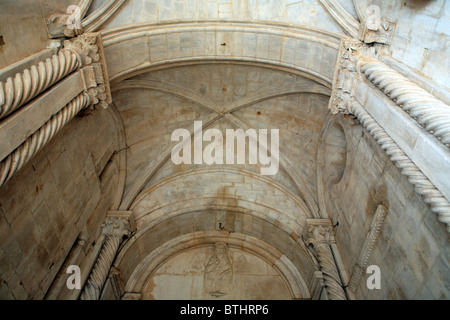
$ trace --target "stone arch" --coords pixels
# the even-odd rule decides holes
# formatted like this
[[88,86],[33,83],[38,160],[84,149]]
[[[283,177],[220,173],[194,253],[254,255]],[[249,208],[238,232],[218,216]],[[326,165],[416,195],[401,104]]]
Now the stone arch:
[[128,26],[102,31],[110,81],[116,83],[141,73],[151,70],[181,65],[222,61],[233,63],[252,64],[258,64],[303,75],[329,87],[331,86],[341,36],[336,34],[320,30],[269,23],[239,23],[235,22],[225,23],[218,21],[206,22],[186,22],[177,24],[163,23],[147,23],[137,26]]
[[310,290],[302,275],[294,264],[281,252],[273,246],[255,237],[238,233],[231,233],[220,231],[199,231],[174,238],[148,253],[134,270],[125,285],[125,291],[130,292],[141,292],[155,271],[162,265],[173,257],[192,248],[197,248],[212,245],[218,242],[225,243],[230,247],[242,250],[258,257],[273,267],[281,276],[287,285],[293,299],[306,299],[311,297]]

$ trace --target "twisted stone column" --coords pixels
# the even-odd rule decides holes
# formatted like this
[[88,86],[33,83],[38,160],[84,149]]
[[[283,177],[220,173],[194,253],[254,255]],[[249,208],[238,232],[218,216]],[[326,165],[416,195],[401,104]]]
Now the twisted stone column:
[[410,81],[405,77],[382,62],[376,59],[368,57],[360,58],[360,68],[362,73],[375,85],[416,121],[448,147],[450,146],[450,106],[438,99],[428,92]]
[[332,232],[332,223],[327,219],[307,219],[308,227],[308,244],[312,244],[316,253],[325,284],[325,289],[330,300],[347,300],[347,298],[343,286],[330,245],[335,242]]
[[409,158],[389,136],[385,131],[370,115],[359,103],[353,100],[349,105],[349,112],[357,117],[362,126],[367,129],[385,152],[390,159],[401,172],[403,175],[407,176],[409,182],[413,184],[416,192],[423,197],[424,202],[430,205],[431,211],[437,214],[440,221],[446,224],[448,233],[450,230],[450,203],[443,195],[423,173]]
[[130,236],[133,228],[127,216],[108,216],[103,226],[103,233],[105,236],[105,240],[103,246],[86,284],[80,297],[80,300],[99,300],[103,288],[109,272],[124,236]]
[[77,69],[81,67],[81,58],[74,52],[70,50],[62,49],[59,53],[34,66],[29,69],[25,69],[22,73],[17,73],[14,78],[10,77],[4,82],[0,82],[0,119],[7,116],[44,91]]
[[48,121],[37,131],[29,137],[16,149],[4,159],[0,163],[0,187],[10,180],[14,174],[18,171],[38,152],[72,119],[82,110],[90,104],[91,98],[85,91],[75,98]]

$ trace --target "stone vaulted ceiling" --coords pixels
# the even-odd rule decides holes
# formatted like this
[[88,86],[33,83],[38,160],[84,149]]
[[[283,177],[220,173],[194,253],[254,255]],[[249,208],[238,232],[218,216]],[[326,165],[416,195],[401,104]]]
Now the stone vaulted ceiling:
[[[57,50],[66,55],[62,63],[73,61],[69,74],[83,68],[71,77],[78,99],[74,104],[78,109],[99,103],[96,109],[71,122],[87,130],[83,135],[93,145],[69,161],[82,163],[79,176],[98,187],[89,190],[86,203],[97,197],[105,199],[94,209],[107,211],[76,220],[78,243],[86,232],[98,258],[86,258],[94,271],[86,274],[81,299],[107,298],[109,287],[100,292],[106,282],[116,278],[124,297],[152,299],[177,297],[200,298],[267,298],[306,299],[315,298],[346,299],[369,294],[360,280],[373,250],[372,260],[405,255],[412,244],[406,228],[428,230],[427,214],[439,217],[438,240],[430,243],[434,260],[444,255],[448,221],[448,173],[436,174],[448,158],[447,130],[436,129],[434,117],[423,117],[413,109],[403,114],[399,110],[409,108],[408,99],[401,96],[383,75],[388,74],[404,88],[417,93],[416,86],[432,89],[437,98],[424,95],[443,115],[448,113],[447,77],[427,56],[439,56],[437,44],[446,34],[442,26],[435,22],[436,38],[420,37],[431,45],[419,58],[408,56],[408,49],[417,52],[420,44],[403,39],[421,32],[408,29],[396,13],[401,10],[416,10],[416,1],[388,5],[373,0],[384,12],[383,25],[376,32],[366,28],[367,1],[333,0],[276,1],[144,0],[80,1],[84,36],[94,34],[80,45],[70,40],[61,49],[57,39],[62,35],[69,39],[77,35],[57,27],[59,19],[47,20],[50,37],[45,58]],[[279,129],[279,169],[275,175],[261,175],[262,164],[175,164],[170,156],[178,143],[170,138],[176,129],[186,129],[194,136],[194,121],[202,121],[204,129],[219,129],[226,145],[226,129]],[[233,290],[209,282],[217,270],[209,266],[218,248],[225,245],[225,270],[232,273]],[[34,5],[24,13],[32,20],[53,13],[54,0]],[[423,19],[432,19],[438,14],[446,21],[449,5],[430,5]],[[42,41],[30,38],[31,53],[18,44],[17,60],[41,50]],[[5,47],[0,60],[0,67],[12,65],[10,47]],[[56,152],[48,161],[71,156],[78,147],[69,147],[69,154]],[[61,296],[55,281],[46,297]],[[42,37],[48,37],[41,27],[23,24],[22,29],[36,28]],[[255,293],[273,286],[273,295],[262,296]],[[399,268],[386,262],[385,268],[395,276]],[[423,249],[416,249],[417,261],[425,261]],[[392,288],[384,297],[404,294]],[[441,270],[439,265],[426,262],[431,271]],[[14,10],[20,9],[13,1],[3,4]],[[405,82],[397,72],[410,77],[412,82]],[[103,263],[114,268],[98,272]],[[428,163],[425,148],[436,163]],[[13,31],[7,30],[4,36],[7,42]],[[448,64],[448,57],[442,55],[442,62]],[[373,248],[380,237],[378,250]],[[322,296],[321,286],[328,288]],[[196,152],[192,139],[192,155]],[[387,226],[381,231],[385,218]]]

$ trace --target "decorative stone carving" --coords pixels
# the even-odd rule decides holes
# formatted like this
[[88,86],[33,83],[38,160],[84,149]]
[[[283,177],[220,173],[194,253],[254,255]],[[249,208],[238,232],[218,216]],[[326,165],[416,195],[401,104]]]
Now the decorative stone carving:
[[328,298],[331,300],[347,300],[346,294],[345,294],[342,283],[330,245],[336,242],[333,233],[333,228],[330,220],[326,219],[307,219],[308,228],[307,241],[308,244],[313,246],[316,253],[320,268],[323,274],[323,277]]
[[333,83],[333,89],[330,101],[329,108],[334,115],[340,112],[347,114],[347,107],[350,100],[353,96],[356,82],[359,76],[357,66],[359,52],[364,49],[364,44],[354,38],[350,40],[342,40],[340,48],[340,53],[335,72]]
[[230,286],[232,285],[233,271],[232,266],[232,262],[228,247],[225,243],[219,242],[214,245],[214,250],[212,255],[209,259],[205,267],[204,284],[205,291],[211,296],[217,298],[227,295],[230,291]]
[[14,174],[18,171],[39,151],[58,133],[60,129],[68,123],[72,119],[83,109],[87,107],[90,103],[90,96],[84,92],[71,101],[70,103],[55,115],[38,130],[28,138],[15,150],[0,162],[0,187],[10,180]]
[[450,232],[450,203],[434,185],[398,146],[379,124],[370,116],[358,102],[352,101],[349,105],[349,112],[355,115],[360,122],[362,126],[366,128],[369,132],[380,145],[394,164],[400,169],[402,173],[408,177],[408,181],[414,185],[416,192],[422,196],[424,201],[430,205],[431,211],[437,214],[439,220],[447,225],[447,231]]
[[361,251],[359,259],[356,265],[350,280],[348,287],[351,292],[356,292],[360,279],[364,271],[368,267],[368,263],[373,250],[379,238],[384,221],[388,211],[383,205],[379,205],[376,210],[375,214],[373,218],[370,230],[367,236]]
[[102,233],[105,237],[104,244],[87,282],[80,297],[81,300],[98,300],[109,273],[110,269],[118,250],[124,236],[130,236],[134,229],[134,225],[133,221],[130,217],[131,212],[127,211],[128,212],[115,212],[107,217],[103,227]]
[[7,116],[44,91],[74,71],[81,66],[81,60],[75,52],[63,49],[57,54],[34,66],[29,69],[25,69],[22,73],[17,73],[14,79],[10,77],[4,82],[0,82],[0,119]]
[[133,223],[129,220],[130,218],[126,216],[116,215],[111,215],[106,218],[105,222],[102,226],[103,230],[102,233],[106,236],[113,236],[121,238],[125,236],[128,237],[134,231],[134,227]]
[[416,121],[443,143],[450,147],[450,106],[410,81],[405,77],[378,60],[371,57],[362,57],[360,61],[361,72],[376,86]]
[[64,48],[76,54],[81,62],[82,68],[91,67],[93,71],[92,75],[94,78],[90,80],[96,83],[96,88],[87,88],[88,93],[91,97],[93,105],[98,104],[103,107],[106,108],[108,104],[112,103],[108,77],[103,50],[101,35],[98,33],[86,33],[73,39],[67,40],[64,43]]

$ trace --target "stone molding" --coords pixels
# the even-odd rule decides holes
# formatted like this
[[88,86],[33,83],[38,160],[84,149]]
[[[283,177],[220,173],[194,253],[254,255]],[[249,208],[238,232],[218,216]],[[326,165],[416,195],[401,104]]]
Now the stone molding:
[[0,162],[0,187],[10,180],[14,174],[18,171],[38,152],[71,120],[82,110],[86,108],[90,104],[91,98],[86,92],[83,92],[69,103],[69,104],[56,114],[37,131],[29,137],[16,149]]
[[344,32],[353,38],[357,37],[360,24],[351,14],[346,11],[344,7],[338,1],[334,0],[318,0],[322,5],[331,16],[339,25]]
[[14,78],[10,77],[4,82],[0,82],[0,119],[4,118],[47,89],[76,70],[81,66],[81,61],[75,53],[69,50],[63,49],[60,52],[22,72],[17,74]]
[[100,7],[86,18],[82,20],[82,30],[86,32],[92,32],[96,31],[116,12],[123,4],[127,0],[109,0],[104,2]]
[[[2,159],[0,166],[0,188],[56,135],[58,131],[81,111],[89,106],[99,105],[106,108],[112,101],[100,34],[93,34],[89,33],[64,42],[65,48],[45,61],[31,67],[16,75],[14,81],[10,76],[5,83],[0,82],[0,119],[6,117],[46,90],[50,88],[78,69],[83,83],[83,92],[72,98],[70,102],[27,138],[15,149]],[[38,99],[32,103],[37,103],[43,99]]]
[[361,71],[366,77],[370,81],[401,108],[413,119],[436,138],[448,147],[450,147],[450,106],[418,86],[396,71],[392,69],[379,60],[369,57],[364,57],[359,62]]
[[405,77],[382,62],[376,57],[380,54],[377,49],[368,46],[356,39],[342,40],[338,62],[336,66],[333,84],[333,91],[330,101],[329,108],[334,115],[340,112],[349,115],[348,108],[350,100],[354,97],[355,87],[358,81],[363,77],[370,81],[398,106],[404,110],[410,117],[427,131],[432,134],[441,142],[448,147],[450,146],[450,106],[410,81]]
[[447,225],[447,231],[450,232],[450,203],[434,185],[410,159],[386,132],[358,102],[353,100],[349,105],[349,112],[357,117],[363,127],[367,129],[385,152],[392,162],[400,169],[402,174],[406,175],[410,183],[413,184],[416,192],[423,197],[424,202],[430,205],[431,211],[437,214],[439,220]]
[[348,286],[349,290],[355,293],[361,277],[364,271],[368,267],[368,263],[371,255],[379,238],[383,224],[387,215],[388,211],[383,205],[378,205],[373,218],[370,229],[369,233],[367,235],[361,251],[359,259],[355,267]]

